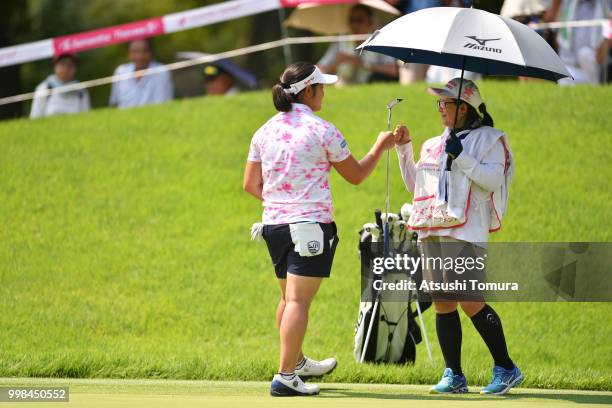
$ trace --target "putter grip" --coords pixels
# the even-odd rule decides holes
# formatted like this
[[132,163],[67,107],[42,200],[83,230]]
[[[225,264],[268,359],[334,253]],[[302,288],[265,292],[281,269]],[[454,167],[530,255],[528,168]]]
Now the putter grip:
[[380,229],[382,231],[383,229],[382,214],[380,209],[376,209],[375,212],[375,221],[377,225]]

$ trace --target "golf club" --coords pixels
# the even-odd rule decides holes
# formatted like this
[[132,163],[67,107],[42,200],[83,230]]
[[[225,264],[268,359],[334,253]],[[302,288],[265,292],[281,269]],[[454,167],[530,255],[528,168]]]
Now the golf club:
[[[386,198],[385,213],[389,215],[390,188],[390,150],[387,150],[386,171]],[[390,131],[391,127],[391,119],[392,109],[404,99],[399,98],[395,98],[388,103],[386,107],[388,111],[387,130]],[[384,247],[384,256],[386,257],[388,254],[388,226],[389,222],[385,218],[383,227]]]
[[[369,325],[364,344],[361,356],[360,363],[364,361],[374,321],[378,307],[379,299],[379,292],[377,292],[375,297],[374,304]],[[390,150],[387,150],[386,171],[386,195],[385,214],[389,214],[390,184]],[[389,255],[389,221],[386,216],[383,222],[383,256],[386,257]],[[386,107],[388,112],[387,129],[389,132],[391,129],[391,115],[393,107],[400,103],[403,99],[399,98],[395,98],[389,102]],[[378,216],[380,212],[378,209],[376,213],[378,224]]]

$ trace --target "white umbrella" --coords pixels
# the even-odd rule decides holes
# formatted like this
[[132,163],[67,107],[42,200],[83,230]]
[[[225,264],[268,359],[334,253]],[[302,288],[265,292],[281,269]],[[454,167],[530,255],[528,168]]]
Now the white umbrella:
[[[486,75],[534,77],[554,81],[571,75],[556,53],[540,35],[530,28],[514,20],[481,10],[470,8],[439,7],[420,10],[401,17],[377,31],[356,49],[376,52],[391,56],[406,62],[412,62],[461,69],[461,79],[465,70],[476,72]],[[461,80],[457,99],[458,105],[463,81]],[[446,170],[450,170],[452,158],[448,158]]]
[[399,10],[390,5],[383,0],[360,0],[351,2],[333,3],[321,1],[320,2],[314,1],[300,4],[283,24],[296,28],[303,29],[327,35],[348,33],[350,31],[348,22],[350,9],[356,4],[362,4],[372,8],[376,27],[386,24],[391,21],[401,14]]
[[562,62],[555,52],[540,35],[530,28],[514,20],[481,10],[470,8],[439,7],[420,10],[401,17],[377,31],[358,48],[392,56],[405,62],[412,62],[443,66],[476,72],[488,75],[528,76],[555,81],[561,78],[571,76]]

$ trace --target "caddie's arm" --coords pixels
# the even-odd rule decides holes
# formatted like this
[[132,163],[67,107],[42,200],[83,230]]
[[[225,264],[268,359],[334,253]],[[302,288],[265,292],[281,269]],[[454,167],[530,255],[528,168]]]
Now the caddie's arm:
[[504,172],[505,166],[505,150],[501,140],[493,146],[480,163],[475,158],[462,151],[454,160],[460,170],[464,172],[470,179],[486,191],[492,192],[501,186],[505,178]]
[[401,174],[406,187],[410,192],[414,192],[415,188],[416,172],[416,167],[414,159],[412,143],[409,131],[407,127],[403,125],[397,125],[394,132],[396,147]]

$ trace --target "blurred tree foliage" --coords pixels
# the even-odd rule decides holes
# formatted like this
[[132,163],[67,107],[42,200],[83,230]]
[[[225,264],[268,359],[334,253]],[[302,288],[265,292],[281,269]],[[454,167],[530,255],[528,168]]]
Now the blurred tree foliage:
[[[0,15],[0,47],[7,47],[28,40],[24,34],[27,30],[29,21],[27,3],[21,0],[3,0]],[[0,96],[8,96],[16,94],[21,91],[20,85],[21,81],[21,71],[19,66],[0,67]],[[22,114],[22,104],[12,104],[8,105],[0,106],[0,118],[9,118],[16,117]]]
[[[115,25],[186,10],[220,2],[219,0],[8,0],[2,0],[2,31],[7,34],[0,38],[6,46]],[[230,50],[262,42],[276,40],[281,37],[278,11],[265,13],[153,38],[155,60],[166,63],[176,61],[175,54],[180,51],[196,51],[214,53]],[[111,75],[116,67],[127,61],[127,43],[87,51],[79,54],[77,78],[82,81]],[[277,77],[285,65],[283,52],[281,48],[236,58],[234,62],[255,72],[262,86],[268,86]],[[4,96],[33,90],[51,71],[51,61],[45,60],[22,64],[20,69],[12,68],[16,72],[9,83],[21,85],[20,89],[2,90]],[[320,46],[294,46],[293,57],[303,59],[317,59],[323,52]],[[111,86],[101,86],[90,89],[93,106],[106,106]],[[30,107],[24,106],[24,115]]]

